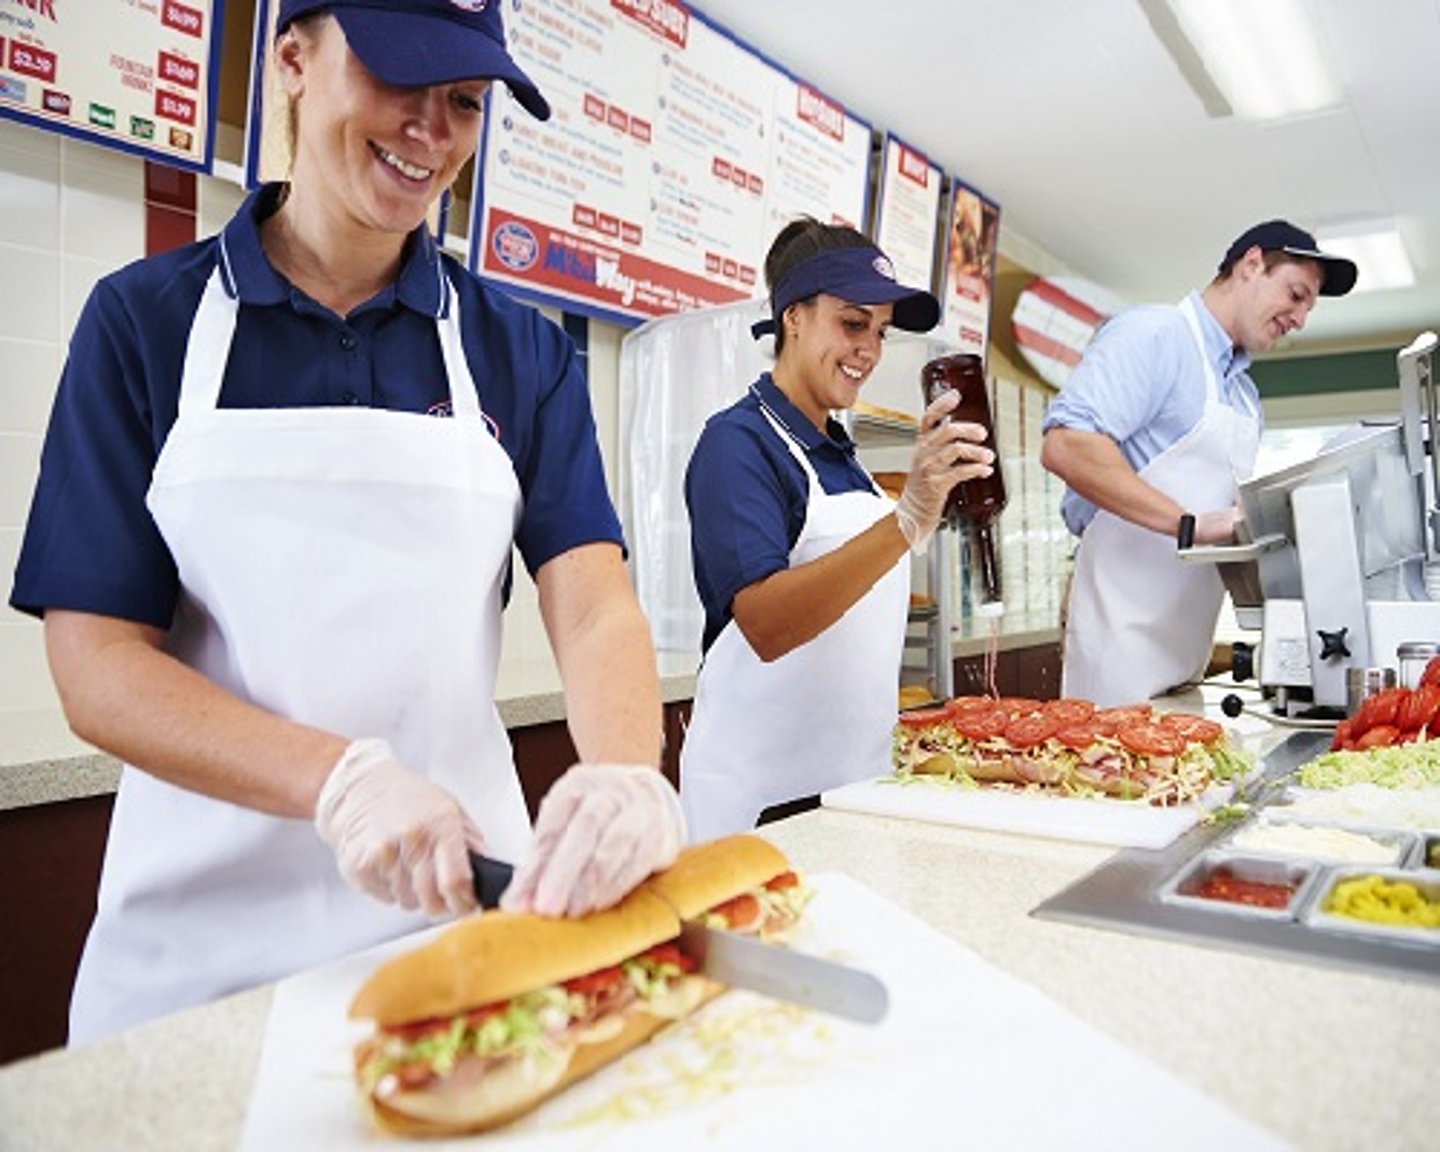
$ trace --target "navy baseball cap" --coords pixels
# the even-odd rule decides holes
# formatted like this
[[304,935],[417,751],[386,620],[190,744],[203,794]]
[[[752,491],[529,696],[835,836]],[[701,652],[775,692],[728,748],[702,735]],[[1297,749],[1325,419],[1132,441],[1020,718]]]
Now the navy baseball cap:
[[349,46],[371,74],[388,86],[407,88],[425,87],[478,79],[497,79],[503,81],[517,101],[539,120],[549,119],[551,107],[528,76],[518,67],[507,51],[501,12],[502,0],[280,0],[276,30],[282,33],[296,18],[329,10],[340,23]]
[[1259,247],[1263,252],[1281,251],[1290,255],[1317,261],[1321,266],[1323,279],[1319,295],[1341,296],[1349,292],[1356,282],[1358,272],[1356,264],[1347,258],[1320,251],[1312,234],[1284,220],[1276,219],[1257,224],[1246,231],[1232,243],[1219,266],[1219,272],[1227,272],[1251,247]]
[[905,331],[924,332],[934,327],[940,316],[940,304],[928,290],[898,284],[890,259],[879,249],[869,245],[825,250],[798,263],[783,276],[772,292],[771,317],[751,325],[752,336],[758,337],[776,332],[779,319],[790,305],[824,293],[856,305],[893,304],[892,325]]

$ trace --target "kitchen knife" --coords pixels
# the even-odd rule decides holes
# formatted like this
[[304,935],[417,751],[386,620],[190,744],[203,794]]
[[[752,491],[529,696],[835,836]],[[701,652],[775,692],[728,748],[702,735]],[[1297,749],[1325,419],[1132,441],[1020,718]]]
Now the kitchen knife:
[[[724,985],[745,989],[865,1023],[878,1023],[888,1012],[888,992],[884,984],[871,973],[767,943],[759,939],[708,927],[699,921],[684,921],[678,943],[681,952],[696,964],[697,971]],[[470,852],[476,896],[482,908],[495,908],[513,873],[512,865]]]

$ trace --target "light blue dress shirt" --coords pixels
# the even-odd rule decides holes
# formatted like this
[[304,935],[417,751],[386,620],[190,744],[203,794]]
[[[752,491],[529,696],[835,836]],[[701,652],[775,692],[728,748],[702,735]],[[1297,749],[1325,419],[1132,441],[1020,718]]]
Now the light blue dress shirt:
[[[1175,305],[1142,305],[1120,312],[1101,327],[1061,390],[1048,406],[1042,426],[1046,430],[1058,426],[1110,435],[1137,472],[1185,436],[1203,415],[1207,380],[1187,321]],[[1199,317],[1206,355],[1220,384],[1220,401],[1247,413],[1260,412],[1258,393],[1246,370],[1251,362],[1249,354],[1236,346],[1196,292],[1190,297]],[[1069,530],[1080,536],[1098,509],[1067,487],[1060,509]]]

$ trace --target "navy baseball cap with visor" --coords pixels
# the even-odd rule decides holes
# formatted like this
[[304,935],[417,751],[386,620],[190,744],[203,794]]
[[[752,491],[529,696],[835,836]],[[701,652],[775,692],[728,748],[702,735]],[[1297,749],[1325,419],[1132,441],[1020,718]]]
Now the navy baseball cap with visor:
[[549,119],[550,106],[531,79],[518,67],[507,51],[501,12],[502,0],[280,0],[276,31],[283,32],[295,19],[325,10],[333,14],[343,30],[350,49],[372,75],[385,84],[405,89],[482,79],[502,80],[518,102],[539,120]]
[[783,313],[791,305],[824,293],[856,305],[893,304],[891,326],[908,331],[925,332],[934,327],[940,316],[940,304],[929,291],[903,285],[897,282],[892,264],[881,250],[870,245],[826,250],[799,262],[786,273],[774,287],[771,298],[771,317],[758,321],[750,327],[755,339],[776,333]]
[[1279,251],[1294,256],[1318,261],[1322,271],[1322,284],[1319,294],[1326,296],[1343,296],[1351,290],[1356,282],[1358,272],[1356,264],[1347,258],[1320,251],[1315,238],[1312,234],[1284,220],[1276,219],[1257,224],[1244,232],[1232,243],[1219,266],[1219,272],[1225,273],[1253,247],[1259,247],[1262,252]]

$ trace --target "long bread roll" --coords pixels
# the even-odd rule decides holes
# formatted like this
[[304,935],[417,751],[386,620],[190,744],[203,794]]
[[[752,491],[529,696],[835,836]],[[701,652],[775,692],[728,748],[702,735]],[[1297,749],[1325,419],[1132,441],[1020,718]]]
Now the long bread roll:
[[612,909],[573,921],[493,911],[470,917],[421,947],[390,960],[375,971],[354,997],[349,1015],[376,1022],[376,1033],[356,1048],[355,1071],[363,1102],[378,1125],[397,1134],[435,1135],[483,1131],[508,1122],[630,1050],[724,990],[696,973],[673,945],[681,919],[706,914],[741,931],[756,931],[748,900],[769,912],[776,904],[798,916],[805,899],[782,853],[758,837],[742,835],[687,848],[668,871],[654,876]]

